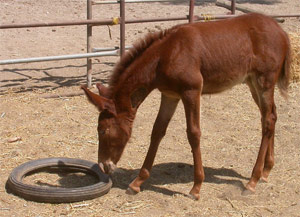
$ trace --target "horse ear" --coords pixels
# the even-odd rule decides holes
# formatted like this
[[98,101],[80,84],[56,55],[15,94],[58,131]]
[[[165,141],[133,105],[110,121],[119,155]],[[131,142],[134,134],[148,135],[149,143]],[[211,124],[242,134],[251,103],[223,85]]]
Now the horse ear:
[[108,99],[105,97],[100,96],[96,94],[91,91],[85,86],[84,85],[80,87],[84,90],[84,91],[89,101],[97,107],[100,112],[104,110],[106,110],[113,114],[114,115],[116,115],[116,111],[114,102],[112,100]]
[[109,95],[109,89],[103,85],[99,83],[97,83],[96,86],[99,92],[100,97],[101,96],[108,97]]

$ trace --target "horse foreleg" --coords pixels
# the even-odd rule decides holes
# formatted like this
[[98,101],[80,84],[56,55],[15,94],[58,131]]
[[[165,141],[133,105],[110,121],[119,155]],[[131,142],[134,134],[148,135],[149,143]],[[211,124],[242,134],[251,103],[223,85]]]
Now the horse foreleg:
[[140,186],[149,178],[151,169],[156,155],[159,144],[166,132],[167,127],[175,111],[179,101],[179,99],[175,98],[171,98],[166,96],[162,93],[161,102],[161,103],[158,115],[154,124],[151,137],[150,147],[149,147],[147,155],[138,176],[132,181],[127,190],[126,193],[131,194],[135,194],[139,192],[140,192]]
[[258,94],[260,101],[260,107],[262,118],[262,139],[261,144],[256,163],[253,169],[251,178],[246,187],[246,188],[254,193],[256,185],[260,178],[266,181],[269,174],[274,164],[274,140],[275,124],[277,119],[276,108],[274,102],[274,88],[270,88],[270,89],[262,91]]
[[200,138],[201,134],[200,125],[200,98],[201,92],[198,90],[194,90],[190,91],[186,91],[182,98],[184,105],[186,115],[187,127],[187,134],[189,143],[190,143],[193,155],[194,165],[194,184],[190,192],[190,196],[197,201],[200,197],[200,190],[202,183],[204,179],[204,170],[202,164],[201,154],[200,147]]

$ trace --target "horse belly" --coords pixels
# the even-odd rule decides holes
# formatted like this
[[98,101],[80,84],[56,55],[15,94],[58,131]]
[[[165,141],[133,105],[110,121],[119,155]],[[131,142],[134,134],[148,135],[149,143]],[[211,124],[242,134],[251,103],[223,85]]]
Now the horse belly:
[[253,54],[251,43],[245,35],[240,36],[240,40],[233,41],[231,40],[225,40],[219,45],[217,50],[212,44],[209,49],[209,54],[205,54],[201,56],[202,61],[201,62],[200,72],[203,78],[203,93],[216,93],[221,92],[245,81],[249,73],[252,70]]
[[252,47],[250,42],[246,35],[240,36],[239,40],[233,41],[231,39],[227,39],[224,33],[222,42],[216,47],[212,44],[211,45],[207,44],[208,47],[205,52],[201,55],[200,60],[201,58],[200,72],[203,78],[203,93],[216,93],[221,92],[234,86],[238,84],[243,83],[252,69],[253,53]]
[[243,83],[247,78],[248,74],[246,71],[227,72],[220,71],[218,72],[214,72],[214,76],[203,76],[203,87],[202,94],[209,94],[218,93],[226,90],[231,88],[236,85]]

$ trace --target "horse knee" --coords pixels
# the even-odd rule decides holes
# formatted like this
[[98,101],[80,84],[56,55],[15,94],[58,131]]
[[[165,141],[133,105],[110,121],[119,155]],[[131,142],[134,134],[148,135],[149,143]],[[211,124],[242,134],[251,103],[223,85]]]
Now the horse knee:
[[188,129],[187,132],[188,140],[190,144],[192,147],[192,149],[195,145],[196,147],[200,144],[201,130],[198,128],[191,128],[193,129]]

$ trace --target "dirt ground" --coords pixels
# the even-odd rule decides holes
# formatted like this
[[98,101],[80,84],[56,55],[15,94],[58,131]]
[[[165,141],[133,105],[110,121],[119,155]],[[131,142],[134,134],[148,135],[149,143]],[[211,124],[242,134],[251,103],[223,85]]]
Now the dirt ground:
[[[68,204],[51,204],[31,202],[8,193],[5,188],[6,181],[13,168],[30,160],[49,157],[70,157],[97,161],[97,125],[98,111],[82,96],[67,98],[43,99],[44,94],[61,94],[78,91],[80,84],[85,84],[86,59],[9,65],[0,65],[0,165],[0,216],[290,216],[300,216],[300,139],[299,135],[300,123],[300,83],[292,83],[290,87],[289,100],[285,101],[276,90],[276,99],[278,117],[275,141],[275,166],[271,173],[269,183],[259,183],[255,195],[241,196],[243,187],[249,178],[256,159],[261,137],[260,118],[258,109],[251,97],[248,89],[245,85],[241,85],[221,94],[202,97],[202,115],[201,120],[202,130],[201,145],[206,178],[201,190],[201,201],[194,201],[185,196],[193,185],[192,162],[192,155],[186,138],[184,113],[182,103],[178,108],[158,151],[151,177],[142,187],[142,192],[135,196],[125,195],[125,189],[138,173],[148,149],[151,131],[160,104],[160,92],[154,91],[140,107],[134,124],[133,133],[122,158],[118,164],[119,168],[113,176],[113,186],[109,193],[97,199]],[[86,52],[86,28],[82,26],[62,27],[13,29],[0,30],[0,59],[9,59],[81,53]],[[86,1],[73,0],[55,1],[42,0],[38,1],[24,0],[18,1],[0,0],[0,23],[26,23],[46,21],[77,20],[86,19]],[[126,4],[126,16],[131,19],[186,15],[188,11],[188,3],[153,3],[151,4]],[[268,14],[300,13],[299,0],[247,0],[239,2],[243,5]],[[93,47],[109,47],[118,45],[119,39],[118,26],[109,27],[103,26],[93,28]],[[88,182],[89,178],[81,174],[59,176],[54,174],[41,174],[31,178],[35,183],[52,185],[56,183],[68,187],[73,183]],[[164,29],[180,22],[129,24],[126,31],[126,41],[128,45],[149,31]],[[118,61],[117,57],[93,58],[93,82],[107,82],[113,66]],[[196,1],[195,14],[227,14],[228,10],[215,6],[214,1]],[[113,5],[93,6],[93,16],[98,19],[106,19],[118,16],[118,5]],[[287,19],[282,26],[288,32],[300,32],[300,20],[296,18]]]

